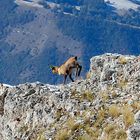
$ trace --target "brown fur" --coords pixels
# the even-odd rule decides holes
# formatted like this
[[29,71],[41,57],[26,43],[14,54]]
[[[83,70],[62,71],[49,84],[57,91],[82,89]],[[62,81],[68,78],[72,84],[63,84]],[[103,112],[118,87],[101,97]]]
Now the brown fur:
[[71,76],[72,75],[72,71],[75,67],[76,69],[76,76],[79,76],[82,68],[82,65],[81,67],[77,61],[77,57],[70,57],[65,63],[58,67],[57,66],[53,67],[52,68],[52,72],[60,75],[64,75],[64,85],[68,74],[69,76],[73,83],[73,81],[74,81]]

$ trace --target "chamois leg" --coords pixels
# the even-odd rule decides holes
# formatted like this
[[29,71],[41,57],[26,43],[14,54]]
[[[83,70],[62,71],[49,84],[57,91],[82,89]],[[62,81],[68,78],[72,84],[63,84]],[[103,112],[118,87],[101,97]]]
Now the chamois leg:
[[79,67],[78,75],[79,77],[82,69],[82,66],[80,64]]
[[73,83],[74,81],[71,74],[69,74],[69,78],[70,78]]
[[76,67],[76,79],[78,76],[78,67]]
[[64,75],[64,80],[63,84],[67,83],[66,82],[67,75]]

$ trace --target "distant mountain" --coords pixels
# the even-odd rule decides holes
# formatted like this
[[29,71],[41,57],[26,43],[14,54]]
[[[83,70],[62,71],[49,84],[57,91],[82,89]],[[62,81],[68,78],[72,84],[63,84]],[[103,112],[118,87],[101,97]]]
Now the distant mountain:
[[51,65],[61,65],[69,56],[78,56],[79,60],[83,66],[82,76],[84,77],[89,68],[89,58],[94,55],[101,54],[106,52],[126,54],[133,54],[138,55],[140,52],[140,6],[138,2],[134,1],[124,0],[124,2],[119,0],[114,2],[113,0],[103,1],[105,0],[77,0],[79,1],[71,0],[1,0],[0,5],[0,69],[0,82],[2,82],[14,85],[19,83],[39,81],[47,83],[60,83],[63,78],[52,74],[49,67]]

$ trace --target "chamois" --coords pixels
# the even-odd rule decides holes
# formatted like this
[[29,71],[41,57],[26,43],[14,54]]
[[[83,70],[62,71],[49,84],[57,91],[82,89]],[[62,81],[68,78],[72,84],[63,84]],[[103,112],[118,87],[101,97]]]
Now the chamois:
[[50,66],[50,68],[51,68],[53,73],[56,74],[63,75],[64,77],[64,82],[62,83],[66,84],[65,83],[68,75],[69,77],[73,83],[74,81],[72,77],[72,70],[76,68],[76,77],[79,76],[80,76],[81,71],[82,67],[77,61],[77,56],[74,57],[71,57],[64,63],[60,66],[59,67],[57,66]]

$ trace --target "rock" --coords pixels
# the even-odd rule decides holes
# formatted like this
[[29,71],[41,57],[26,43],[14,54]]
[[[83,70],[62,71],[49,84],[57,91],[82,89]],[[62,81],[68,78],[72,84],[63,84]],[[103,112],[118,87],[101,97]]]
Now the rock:
[[139,123],[140,125],[140,109],[135,115],[136,124],[137,123]]
[[[139,101],[140,93],[140,82],[139,78],[140,74],[140,61],[134,56],[125,56],[117,54],[106,54],[102,55],[93,57],[90,61],[91,63],[89,73],[90,77],[88,79],[80,80],[75,81],[74,83],[70,83],[66,85],[54,85],[44,84],[39,82],[22,84],[15,86],[4,85],[0,87],[0,140],[27,140],[32,139],[36,140],[47,139],[57,139],[61,139],[60,136],[64,137],[69,136],[69,140],[71,140],[77,137],[77,139],[83,136],[91,137],[95,137],[99,139],[105,136],[110,135],[105,132],[110,124],[115,125],[116,130],[113,130],[113,126],[111,126],[113,135],[124,134],[128,131],[128,139],[139,138],[140,134],[140,114],[139,107],[140,99]],[[129,117],[127,121],[127,116],[131,116]],[[133,119],[135,119],[135,124],[133,120]],[[132,117],[135,115],[135,118]]]
[[129,132],[129,135],[128,140],[132,140],[130,139],[135,140],[139,140],[140,138],[140,124],[136,124],[138,125],[135,125],[130,128],[128,134]]
[[133,139],[131,140],[135,139],[137,140],[138,139],[139,140],[140,138],[140,109],[135,115],[135,124],[129,128],[128,133],[128,139],[130,140]]

